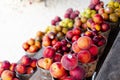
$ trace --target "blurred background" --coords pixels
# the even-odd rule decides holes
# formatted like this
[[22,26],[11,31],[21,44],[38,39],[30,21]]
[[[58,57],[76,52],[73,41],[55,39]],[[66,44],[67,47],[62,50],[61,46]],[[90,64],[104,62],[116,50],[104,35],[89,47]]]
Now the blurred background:
[[[89,5],[90,1],[90,0],[54,0],[0,0],[0,61],[7,60],[8,60],[11,62],[17,62],[20,58],[21,56],[25,54],[24,49],[23,51],[22,46],[23,42],[27,41],[28,39],[33,37],[34,38],[37,31],[41,30],[44,31],[46,27],[50,25],[51,20],[56,16],[64,17],[63,16],[64,12],[65,14],[66,9],[70,8],[77,9],[81,12]],[[110,0],[103,0],[105,4]]]

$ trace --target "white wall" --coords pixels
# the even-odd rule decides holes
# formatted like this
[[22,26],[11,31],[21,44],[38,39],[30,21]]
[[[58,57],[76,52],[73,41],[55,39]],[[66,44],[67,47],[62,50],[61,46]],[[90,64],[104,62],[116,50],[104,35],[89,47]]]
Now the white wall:
[[[45,7],[44,3],[34,3],[31,5],[30,5],[26,2],[28,1],[20,2],[20,0],[0,0],[0,61],[7,60],[8,60],[11,62],[17,62],[20,58],[21,56],[25,54],[24,50],[22,48],[22,43],[29,39],[29,38],[34,37],[35,37],[35,33],[39,30],[44,30],[47,25],[50,25],[50,21],[57,15],[62,17],[66,9],[72,7],[73,9],[77,9],[81,11],[82,12],[84,8],[86,8],[88,5],[90,1],[91,0],[47,0],[48,7]],[[108,0],[104,0],[105,4]]]

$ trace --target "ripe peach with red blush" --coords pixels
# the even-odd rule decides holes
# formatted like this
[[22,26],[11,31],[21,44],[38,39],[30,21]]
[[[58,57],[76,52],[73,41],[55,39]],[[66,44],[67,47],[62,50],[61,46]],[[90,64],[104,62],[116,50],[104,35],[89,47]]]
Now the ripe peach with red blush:
[[75,68],[69,71],[71,72],[69,72],[70,76],[71,76],[75,79],[73,80],[83,80],[85,77],[85,71],[80,65]]
[[92,42],[91,38],[87,36],[84,36],[80,37],[77,41],[77,45],[78,43],[79,48],[83,49],[87,49],[91,46]]
[[75,55],[71,54],[64,54],[61,59],[61,63],[63,67],[67,70],[71,70],[75,68],[78,64],[78,59]]
[[88,63],[91,59],[91,55],[89,51],[87,50],[82,50],[77,54],[78,60],[79,61],[82,63]]
[[14,74],[12,71],[8,70],[4,70],[1,75],[1,79],[4,80],[13,80]]
[[77,43],[77,41],[73,42],[72,46],[72,50],[76,53],[80,52],[81,49],[79,47]]
[[65,76],[63,75],[67,72],[66,71],[62,65],[61,62],[54,62],[50,67],[50,74],[55,78],[59,78],[63,76]]

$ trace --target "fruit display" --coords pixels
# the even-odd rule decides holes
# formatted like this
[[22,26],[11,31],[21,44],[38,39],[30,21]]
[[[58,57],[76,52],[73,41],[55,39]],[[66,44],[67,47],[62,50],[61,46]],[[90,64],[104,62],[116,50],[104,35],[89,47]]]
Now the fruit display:
[[[108,37],[111,29],[111,25],[108,23],[118,23],[120,16],[120,3],[116,1],[111,1],[105,6],[104,7],[104,2],[99,0],[91,0],[90,4],[82,13],[78,10],[74,10],[70,8],[66,10],[64,15],[63,18],[58,16],[51,20],[51,25],[46,28],[45,31],[40,31],[40,30],[36,32],[35,38],[31,38],[24,42],[22,46],[23,50],[28,53],[21,57],[20,61],[17,62],[19,63],[10,63],[10,62],[6,60],[7,61],[0,62],[0,77],[4,80],[20,80],[19,77],[25,77],[29,78],[35,73],[36,69],[41,72],[40,73],[40,80],[44,80],[44,78],[47,78],[47,80],[82,80],[84,79],[92,76],[97,66],[97,61],[98,63],[99,57],[104,54],[102,54],[107,42]],[[42,56],[42,57],[38,55],[39,54],[43,55]],[[42,50],[40,53],[38,51]]]

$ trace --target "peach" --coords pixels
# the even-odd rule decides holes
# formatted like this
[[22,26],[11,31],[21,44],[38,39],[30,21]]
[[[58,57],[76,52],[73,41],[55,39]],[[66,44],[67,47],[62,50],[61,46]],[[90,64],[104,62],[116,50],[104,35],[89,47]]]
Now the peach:
[[55,78],[59,78],[63,76],[65,76],[63,75],[67,72],[66,71],[62,65],[61,62],[54,62],[50,67],[50,74]]
[[88,49],[91,55],[93,56],[97,56],[98,54],[98,47],[97,46],[93,44],[94,45],[90,45],[92,46]]
[[50,67],[52,63],[53,62],[51,58],[40,58],[37,62],[38,66],[41,68],[46,69],[44,70],[49,70]]
[[31,45],[29,48],[29,52],[32,53],[34,53],[38,51],[38,47],[35,45]]
[[75,68],[69,71],[71,72],[69,72],[70,76],[71,76],[75,79],[73,80],[83,80],[85,77],[85,71],[80,65]]
[[30,45],[30,46],[35,44],[35,39],[31,38],[26,42]]
[[86,23],[89,28],[91,28],[91,24],[94,23],[92,19],[91,18],[87,20],[87,23]]
[[78,46],[77,41],[76,41],[74,42],[73,42],[72,46],[72,50],[76,53],[77,53],[81,50]]
[[9,69],[10,65],[10,62],[6,60],[4,62],[3,60],[1,67],[5,69]]
[[22,44],[22,47],[25,51],[29,49],[30,45],[26,42]]
[[8,70],[4,70],[1,75],[1,79],[4,80],[13,80],[14,74],[12,71]]
[[0,78],[2,73],[5,69],[4,68],[0,68]]
[[52,45],[52,46],[56,44],[58,40],[56,37],[55,39],[53,39],[51,43]]
[[42,45],[46,47],[51,45],[51,42],[49,37],[48,36],[44,36],[42,40]]
[[28,65],[30,64],[31,60],[31,58],[26,55],[25,55],[21,57],[20,63],[27,66]]
[[66,71],[64,75],[57,80],[63,80],[70,74]]
[[55,56],[55,51],[53,47],[49,46],[45,48],[43,52],[43,57],[48,58],[53,58],[54,54]]
[[22,64],[17,64],[16,67],[16,72],[20,73],[18,74],[22,74],[26,73],[26,67]]
[[35,68],[36,67],[37,59],[33,58],[30,64],[31,67]]
[[88,63],[91,59],[91,55],[88,50],[82,50],[77,54],[78,60],[79,61],[82,63]]
[[11,63],[9,70],[14,71],[15,71],[15,70],[17,63]]
[[40,50],[41,46],[41,43],[39,41],[35,41],[35,46],[37,46]]
[[26,73],[29,74],[33,73],[34,71],[35,70],[31,67],[27,67],[26,69]]
[[103,22],[103,19],[101,15],[99,14],[95,14],[92,18],[95,23],[100,24]]
[[61,63],[63,67],[67,70],[71,70],[75,68],[78,64],[78,60],[76,56],[72,54],[64,54],[61,60]]
[[79,48],[83,49],[87,49],[91,46],[92,42],[91,38],[87,36],[84,36],[80,37],[77,41],[77,45],[78,43]]

